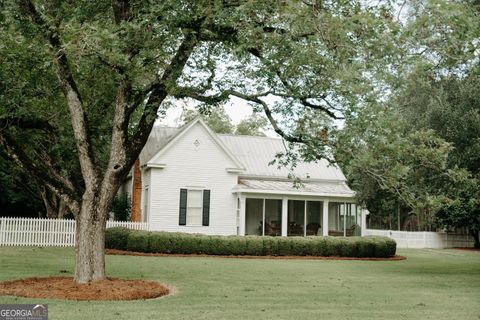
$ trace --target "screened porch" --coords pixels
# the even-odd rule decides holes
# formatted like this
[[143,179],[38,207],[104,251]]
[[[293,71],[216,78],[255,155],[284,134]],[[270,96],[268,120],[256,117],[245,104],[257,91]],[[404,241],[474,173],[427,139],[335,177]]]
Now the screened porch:
[[357,236],[361,235],[362,215],[362,211],[356,204],[349,202],[332,201],[328,199],[305,199],[282,197],[284,198],[266,197],[261,197],[257,196],[247,196],[239,198],[238,219],[239,224],[238,229],[240,235],[290,236]]

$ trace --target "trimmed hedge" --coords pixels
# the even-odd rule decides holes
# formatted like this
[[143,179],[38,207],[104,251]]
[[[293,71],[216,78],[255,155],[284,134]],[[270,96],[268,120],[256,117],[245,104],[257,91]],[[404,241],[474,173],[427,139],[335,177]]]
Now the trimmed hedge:
[[319,236],[297,237],[241,236],[212,236],[196,234],[137,231],[122,228],[111,228],[106,230],[106,248],[151,253],[196,254],[224,255],[281,256],[327,256],[383,258],[395,256],[396,250],[396,242],[390,238],[377,236],[357,237],[323,237]]

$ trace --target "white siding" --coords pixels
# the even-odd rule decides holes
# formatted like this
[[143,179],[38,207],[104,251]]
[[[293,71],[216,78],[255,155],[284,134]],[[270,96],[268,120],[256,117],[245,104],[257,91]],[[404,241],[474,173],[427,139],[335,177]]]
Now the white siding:
[[[151,189],[150,185],[151,177],[151,171],[149,170],[142,170],[142,186],[141,205],[141,209],[142,221],[147,223],[150,222],[150,216],[149,212],[144,212],[147,207],[150,211],[151,205],[150,203],[146,204],[145,201],[150,201],[151,195]],[[147,190],[148,188],[148,196],[145,194]]]
[[[156,161],[166,165],[164,169],[152,168],[146,171],[152,175],[144,180],[146,184],[149,180],[150,188],[150,215],[149,219],[151,230],[228,235],[236,234],[237,230],[236,219],[236,197],[232,193],[232,189],[237,183],[238,178],[237,174],[229,173],[225,169],[235,167],[234,163],[214,141],[202,125],[197,124],[189,130]],[[211,190],[210,209],[210,226],[179,226],[179,206],[180,188],[202,188]],[[197,139],[199,143],[197,148],[194,143]]]

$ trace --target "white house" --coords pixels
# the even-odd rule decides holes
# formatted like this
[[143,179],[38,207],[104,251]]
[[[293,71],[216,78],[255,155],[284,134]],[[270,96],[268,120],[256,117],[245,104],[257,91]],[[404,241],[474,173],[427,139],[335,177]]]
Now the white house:
[[[332,235],[344,236],[359,235],[365,222],[363,211],[355,205],[354,192],[350,190],[340,169],[323,160],[316,163],[298,163],[294,173],[303,183],[297,188],[288,178],[288,169],[269,165],[277,152],[285,151],[284,140],[277,138],[215,134],[200,118],[180,128],[154,127],[147,143],[140,156],[141,188],[141,218],[148,223],[151,230],[211,234],[216,235],[275,235],[279,236]],[[122,187],[123,191],[131,192],[133,183],[131,177]]]

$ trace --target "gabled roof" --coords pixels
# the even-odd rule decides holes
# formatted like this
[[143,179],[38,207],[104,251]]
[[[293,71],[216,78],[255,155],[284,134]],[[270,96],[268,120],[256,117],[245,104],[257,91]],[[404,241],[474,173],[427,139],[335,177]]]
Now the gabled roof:
[[[212,130],[208,126],[199,116],[196,119],[178,129],[176,132],[170,131],[170,135],[166,131],[162,134],[160,134],[160,137],[164,137],[164,140],[152,140],[152,143],[156,142],[158,146],[160,146],[155,154],[148,160],[140,163],[147,165],[147,166],[152,165],[153,166],[157,164],[159,158],[163,154],[180,139],[187,132],[192,128],[197,125],[202,126],[211,137],[214,142],[232,161],[235,165],[235,168],[229,168],[227,169],[238,171],[243,171],[244,169],[242,164],[228,148],[224,144]],[[148,146],[146,145],[143,150],[147,149],[146,153],[156,147],[154,146]]]
[[[287,180],[289,172],[288,168],[283,167],[278,169],[276,165],[269,165],[277,153],[285,150],[284,140],[278,138],[251,136],[242,136],[219,134],[214,133],[205,123],[204,121],[199,118],[180,128],[162,127],[154,127],[150,136],[140,156],[141,165],[154,163],[154,158],[159,156],[178,140],[186,132],[197,123],[201,124],[207,131],[218,145],[232,158],[239,168],[244,168],[239,175],[244,178],[263,179]],[[303,181],[308,177],[310,182],[317,181],[345,182],[345,177],[338,166],[329,164],[325,159],[320,161],[307,163],[300,160],[294,171],[295,175]]]
[[139,158],[142,165],[145,164],[154,157],[156,153],[160,150],[170,141],[173,136],[177,134],[180,128],[154,126],[143,149],[140,154]]
[[[220,134],[219,137],[245,167],[246,169],[241,176],[245,176],[263,178],[273,177],[286,179],[289,173],[289,169],[285,167],[278,168],[277,165],[269,165],[278,152],[285,152],[285,144],[284,140],[277,138],[250,136],[246,136],[224,135]],[[299,178],[303,180],[310,176],[310,180],[319,180],[346,181],[345,177],[339,167],[335,165],[330,165],[328,161],[324,160],[306,163],[308,162],[299,161],[294,171],[295,175]]]

